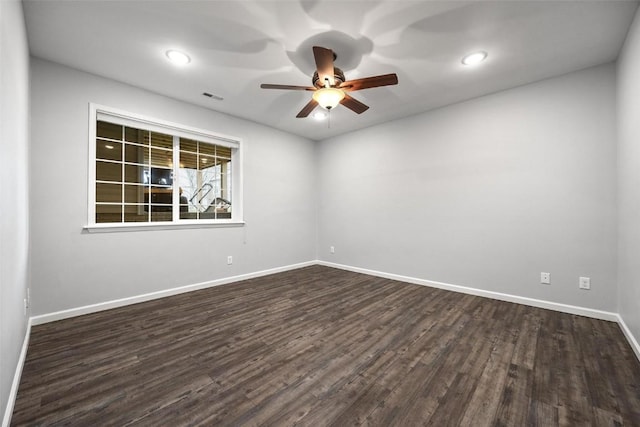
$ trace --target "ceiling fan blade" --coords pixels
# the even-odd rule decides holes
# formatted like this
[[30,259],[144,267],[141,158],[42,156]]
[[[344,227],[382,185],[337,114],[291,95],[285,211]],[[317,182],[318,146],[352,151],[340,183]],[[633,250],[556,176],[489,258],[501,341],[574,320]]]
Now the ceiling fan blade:
[[302,110],[298,113],[296,117],[299,118],[304,118],[308,116],[318,105],[318,102],[313,99],[311,99],[309,103],[304,106]]
[[391,73],[393,74],[388,74],[346,81],[340,85],[340,89],[347,91],[354,91],[358,90],[398,84],[398,79],[396,73]]
[[360,114],[370,108],[368,106],[346,94],[340,103],[344,106],[350,109],[356,113]]
[[317,46],[313,46],[313,51],[317,69],[318,74],[320,81],[324,84],[326,78],[328,78],[330,86],[333,86],[335,84],[334,73],[334,54],[332,50],[325,48]]
[[315,87],[301,86],[290,85],[268,84],[262,84],[259,86],[263,89],[273,89],[294,90],[298,90],[315,91],[316,89]]

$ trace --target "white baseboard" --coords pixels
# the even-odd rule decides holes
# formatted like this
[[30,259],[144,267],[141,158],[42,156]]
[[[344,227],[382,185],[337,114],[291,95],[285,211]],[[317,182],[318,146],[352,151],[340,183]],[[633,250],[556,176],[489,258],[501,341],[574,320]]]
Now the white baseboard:
[[640,346],[618,313],[604,311],[542,300],[440,282],[345,265],[319,260],[305,262],[239,275],[145,294],[46,314],[30,317],[29,327],[54,321],[138,303],[197,290],[277,273],[314,265],[321,265],[409,283],[431,287],[525,305],[615,322],[619,323],[627,339],[640,361]]
[[8,427],[10,423],[16,399],[19,386],[27,352],[30,336],[32,322],[30,317],[27,323],[27,327],[20,354],[14,375],[12,383],[7,402],[7,404],[3,418],[2,427]]
[[621,328],[626,338],[634,352],[640,362],[640,345],[626,324],[621,316],[617,313],[617,321]]
[[425,286],[431,287],[478,296],[509,302],[517,303],[530,306],[599,319],[618,322],[619,317],[617,313],[609,312],[553,302],[491,291],[433,281],[395,274],[328,262],[319,260],[316,264],[370,275]]
[[179,294],[249,279],[296,269],[308,266],[315,265],[315,260],[301,263],[280,267],[234,276],[169,289],[135,296],[69,309],[31,317],[32,325],[38,325],[64,319],[120,307]]

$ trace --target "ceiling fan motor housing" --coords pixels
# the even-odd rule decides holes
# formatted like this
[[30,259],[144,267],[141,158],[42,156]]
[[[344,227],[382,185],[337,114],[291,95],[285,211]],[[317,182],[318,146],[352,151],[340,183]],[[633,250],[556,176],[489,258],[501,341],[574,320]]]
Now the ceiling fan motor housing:
[[[335,82],[334,87],[338,87],[345,81],[345,77],[343,71],[337,67],[334,67],[334,78]],[[313,76],[312,82],[315,87],[320,89],[325,87],[324,81],[321,81],[319,77],[317,70]]]

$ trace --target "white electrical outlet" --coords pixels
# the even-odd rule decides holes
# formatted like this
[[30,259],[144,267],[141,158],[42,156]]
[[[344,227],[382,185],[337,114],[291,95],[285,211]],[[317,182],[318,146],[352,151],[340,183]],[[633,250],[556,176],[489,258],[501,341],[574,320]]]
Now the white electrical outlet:
[[26,293],[27,307],[29,307],[31,303],[30,294],[30,288],[27,288],[26,291],[27,291]]
[[550,273],[546,272],[541,272],[540,277],[540,283],[545,284],[550,284]]
[[24,306],[23,313],[26,317],[27,313],[27,300],[26,298],[22,301],[24,301]]
[[330,253],[334,254],[335,252],[335,248],[334,246],[330,246]]
[[586,290],[590,290],[590,278],[588,277],[580,277],[579,280],[579,288],[582,289]]
[[233,258],[232,256],[228,256],[227,259],[227,265],[231,265],[233,262]]

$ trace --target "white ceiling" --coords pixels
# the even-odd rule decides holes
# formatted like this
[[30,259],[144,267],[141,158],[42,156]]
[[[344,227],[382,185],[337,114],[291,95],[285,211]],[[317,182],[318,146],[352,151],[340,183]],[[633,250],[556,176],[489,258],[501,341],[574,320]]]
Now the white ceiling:
[[[326,0],[176,1],[24,0],[28,37],[32,55],[121,81],[181,100],[318,140],[533,81],[616,60],[637,6],[636,1],[414,1],[398,0],[330,1]],[[332,111],[330,125],[310,118],[298,119],[294,116],[310,100],[311,92],[259,89],[260,83],[310,85],[315,68],[311,47],[317,45],[333,49],[337,54],[336,64],[350,79],[397,72],[399,85],[352,92],[354,97],[372,107],[360,116],[341,106]],[[193,62],[180,68],[168,62],[164,53],[170,48],[188,52]],[[477,67],[464,67],[460,61],[465,54],[479,50],[488,51],[488,59]],[[202,96],[205,91],[224,97],[223,102]]]

